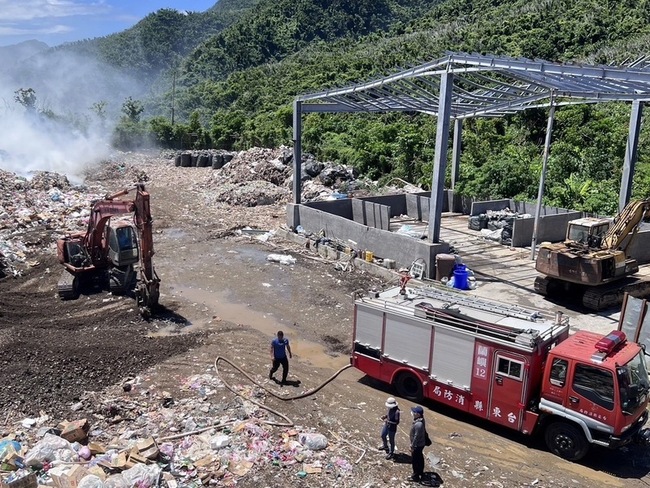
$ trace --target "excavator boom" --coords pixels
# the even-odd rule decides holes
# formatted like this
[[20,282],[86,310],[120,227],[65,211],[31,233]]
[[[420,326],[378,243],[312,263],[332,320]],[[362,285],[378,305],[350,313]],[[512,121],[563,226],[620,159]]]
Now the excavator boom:
[[640,223],[647,218],[650,212],[650,199],[631,201],[616,218],[612,227],[608,230],[603,239],[601,248],[606,249],[619,249],[629,235],[628,245],[636,234]]

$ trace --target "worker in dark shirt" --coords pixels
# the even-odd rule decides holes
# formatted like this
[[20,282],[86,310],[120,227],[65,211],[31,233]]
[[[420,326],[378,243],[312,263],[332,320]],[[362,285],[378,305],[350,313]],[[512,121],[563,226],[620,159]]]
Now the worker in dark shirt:
[[386,402],[385,405],[388,410],[386,414],[381,417],[384,421],[384,425],[381,432],[382,444],[383,445],[378,448],[387,452],[386,459],[390,459],[394,457],[395,447],[395,437],[398,425],[400,421],[400,410],[394,397],[389,397]]
[[286,383],[289,367],[287,355],[291,358],[292,354],[289,344],[289,340],[284,337],[283,331],[277,331],[277,337],[271,341],[270,351],[272,362],[272,367],[269,373],[269,379],[273,379],[273,375],[282,364],[282,378],[281,385]]
[[411,407],[411,412],[413,417],[413,421],[409,435],[412,463],[413,475],[407,480],[418,482],[422,481],[424,470],[424,461],[423,450],[425,446],[426,438],[426,430],[423,415],[423,408],[420,406]]

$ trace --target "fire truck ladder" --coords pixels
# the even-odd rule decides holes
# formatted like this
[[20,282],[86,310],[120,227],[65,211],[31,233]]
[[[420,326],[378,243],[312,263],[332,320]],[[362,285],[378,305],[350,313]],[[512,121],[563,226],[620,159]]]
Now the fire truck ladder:
[[521,319],[534,322],[543,317],[541,311],[532,310],[517,306],[495,302],[484,299],[474,296],[466,296],[456,293],[443,290],[438,290],[434,288],[413,288],[409,290],[416,294],[449,303],[449,306],[456,304],[465,306],[502,315]]

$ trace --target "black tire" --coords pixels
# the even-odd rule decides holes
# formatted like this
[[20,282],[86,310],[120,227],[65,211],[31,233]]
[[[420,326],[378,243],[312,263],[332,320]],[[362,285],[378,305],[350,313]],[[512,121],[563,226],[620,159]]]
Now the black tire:
[[395,387],[399,396],[414,402],[420,402],[423,398],[423,387],[421,381],[414,375],[410,373],[400,373],[395,380]]
[[553,422],[546,426],[544,437],[547,447],[551,452],[564,459],[571,461],[577,461],[583,458],[587,453],[589,449],[589,444],[583,432],[578,426],[565,422]]

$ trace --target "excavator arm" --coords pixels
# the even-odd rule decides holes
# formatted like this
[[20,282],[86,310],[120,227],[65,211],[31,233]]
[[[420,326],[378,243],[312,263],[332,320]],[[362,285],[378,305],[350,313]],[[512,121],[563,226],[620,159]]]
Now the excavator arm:
[[152,220],[150,209],[150,194],[146,192],[143,184],[138,184],[136,196],[134,203],[134,221],[140,237],[140,280],[136,290],[136,294],[139,304],[145,311],[150,313],[151,309],[158,304],[159,292],[159,284],[160,280],[154,268],[152,259],[154,254]]
[[641,222],[650,215],[650,198],[646,199],[638,200],[630,202],[617,217],[614,223],[603,237],[601,247],[604,249],[619,249],[627,237],[630,236],[626,246],[630,244],[637,232]]

